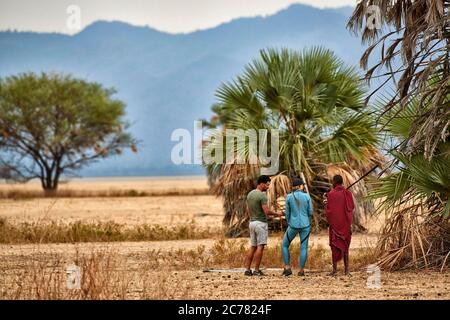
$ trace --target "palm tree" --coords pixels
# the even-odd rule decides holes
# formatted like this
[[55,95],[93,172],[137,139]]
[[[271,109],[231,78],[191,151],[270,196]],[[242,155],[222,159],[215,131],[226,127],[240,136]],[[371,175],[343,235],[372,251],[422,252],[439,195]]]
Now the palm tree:
[[[367,42],[369,46],[361,59],[361,66],[367,70],[366,80],[381,79],[381,84],[368,98],[389,84],[394,84],[395,93],[379,107],[383,128],[397,139],[397,145],[391,152],[393,166],[389,175],[374,183],[375,189],[370,198],[382,199],[380,210],[386,209],[389,216],[378,244],[382,267],[393,269],[438,266],[442,269],[450,264],[450,225],[449,221],[450,149],[449,143],[450,131],[450,24],[450,1],[446,0],[429,1],[425,0],[410,1],[404,0],[361,0],[357,5],[347,26],[356,33],[361,33],[363,42]],[[373,5],[378,9],[378,20],[380,28],[371,28],[371,24],[365,24],[369,7]],[[368,67],[368,62],[377,46],[382,56],[373,66]]]
[[[280,50],[270,49],[261,51],[261,56],[245,67],[244,72],[233,81],[222,85],[217,91],[218,103],[212,107],[216,114],[208,124],[210,127],[226,129],[278,129],[280,137],[279,159],[281,171],[290,176],[298,176],[303,172],[317,209],[320,213],[322,194],[330,188],[328,175],[338,171],[346,176],[348,184],[354,181],[368,168],[380,164],[384,161],[376,149],[378,139],[375,124],[364,102],[365,91],[354,68],[346,66],[332,51],[317,47],[301,52],[284,49]],[[259,165],[216,164],[209,166],[210,181],[215,192],[224,198],[225,217],[224,222],[230,229],[229,235],[240,235],[248,218],[245,205],[245,196],[253,187],[253,180],[258,173]],[[360,219],[371,207],[361,203],[359,214],[356,215],[355,224],[359,229],[363,229]],[[363,181],[353,190],[357,198],[361,198],[367,191]],[[323,224],[323,215],[317,215],[315,224],[318,229]],[[248,156],[249,149],[236,150],[238,154]]]
[[[442,269],[450,264],[450,144],[449,140],[441,142],[437,145],[435,154],[431,160],[427,159],[422,149],[416,149],[409,139],[413,125],[420,117],[419,109],[423,108],[420,103],[421,97],[412,98],[404,109],[399,105],[390,112],[396,113],[395,117],[388,113],[382,117],[382,122],[388,135],[396,139],[402,147],[393,149],[391,153],[392,163],[389,174],[373,183],[373,189],[370,193],[370,199],[380,199],[379,212],[384,212],[388,214],[388,219],[385,225],[377,247],[381,266],[386,269],[399,269],[411,267],[420,268],[438,266]],[[426,111],[433,106],[429,105]],[[450,95],[445,99],[449,101]]]
[[[361,33],[362,40],[369,45],[361,60],[361,66],[367,70],[366,77],[368,81],[378,79],[382,84],[369,97],[388,84],[393,84],[396,89],[395,95],[382,107],[394,118],[396,114],[389,111],[400,105],[405,106],[413,98],[420,95],[422,99],[418,102],[417,112],[419,115],[411,125],[414,129],[408,138],[415,148],[421,148],[428,159],[432,158],[436,151],[439,143],[445,141],[450,135],[450,110],[447,97],[450,87],[450,0],[414,0],[360,0],[356,6],[347,26],[356,33]],[[375,16],[379,25],[374,27],[373,23],[367,23],[367,18],[373,8],[377,8]],[[380,55],[372,66],[368,65],[369,59],[378,47]],[[435,86],[429,86],[429,81],[435,81],[439,79]]]

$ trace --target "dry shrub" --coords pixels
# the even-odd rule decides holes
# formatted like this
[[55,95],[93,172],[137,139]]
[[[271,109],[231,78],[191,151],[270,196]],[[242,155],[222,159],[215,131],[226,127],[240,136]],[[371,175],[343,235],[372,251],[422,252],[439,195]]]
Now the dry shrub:
[[222,239],[217,241],[212,248],[210,253],[212,258],[211,259],[211,265],[215,267],[241,267],[244,265],[245,255],[248,249],[248,241],[240,239],[236,241]]
[[379,265],[383,268],[389,270],[398,270],[412,268],[421,269],[436,268],[442,271],[450,268],[450,220],[444,217],[430,214],[429,210],[421,201],[402,204],[398,209],[392,211],[390,216],[385,225],[377,247],[377,254],[380,258]]
[[279,202],[279,198],[285,198],[286,195],[291,192],[292,188],[291,187],[291,182],[289,178],[285,175],[280,174],[275,176],[271,178],[271,182],[270,187],[267,193],[269,205],[275,210],[278,211],[283,209],[283,204]]
[[[269,206],[276,212],[284,212],[286,199],[287,194],[291,192],[292,188],[290,179],[286,175],[280,174],[271,178],[271,182],[269,190],[267,192]],[[269,226],[270,230],[277,231],[284,231],[287,227],[287,223],[285,217],[268,217]]]

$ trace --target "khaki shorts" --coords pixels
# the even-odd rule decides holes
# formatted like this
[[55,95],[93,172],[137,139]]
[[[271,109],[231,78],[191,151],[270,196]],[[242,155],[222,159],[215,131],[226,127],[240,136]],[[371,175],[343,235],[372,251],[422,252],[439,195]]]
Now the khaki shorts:
[[259,245],[265,245],[267,244],[268,234],[268,224],[264,222],[256,221],[251,221],[249,225],[250,233],[250,237],[251,247],[255,247]]

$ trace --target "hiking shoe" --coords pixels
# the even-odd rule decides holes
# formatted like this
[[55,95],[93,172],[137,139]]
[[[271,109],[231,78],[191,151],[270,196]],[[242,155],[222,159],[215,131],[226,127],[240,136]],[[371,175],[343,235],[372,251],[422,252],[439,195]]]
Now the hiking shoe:
[[261,270],[255,271],[257,270],[253,271],[253,275],[256,276],[265,276],[265,275]]
[[253,274],[251,270],[246,270],[244,273],[245,276],[252,276]]
[[335,271],[328,273],[327,276],[333,277],[337,277],[337,272],[333,272]]
[[298,272],[298,276],[305,277],[305,273],[303,272]]
[[287,277],[288,276],[292,275],[292,271],[289,267],[289,269],[284,269],[282,275]]

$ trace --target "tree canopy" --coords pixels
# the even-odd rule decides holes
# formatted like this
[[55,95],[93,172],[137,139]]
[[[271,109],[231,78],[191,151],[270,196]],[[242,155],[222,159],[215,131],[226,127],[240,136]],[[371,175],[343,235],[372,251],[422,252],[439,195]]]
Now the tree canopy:
[[25,181],[39,177],[44,190],[53,191],[57,189],[60,178],[63,173],[71,173],[99,159],[121,154],[124,148],[131,148],[135,150],[135,139],[127,132],[128,124],[124,121],[125,105],[122,101],[112,98],[116,90],[103,88],[102,85],[75,78],[69,75],[25,73],[0,80],[0,173],[4,178],[19,181]]

